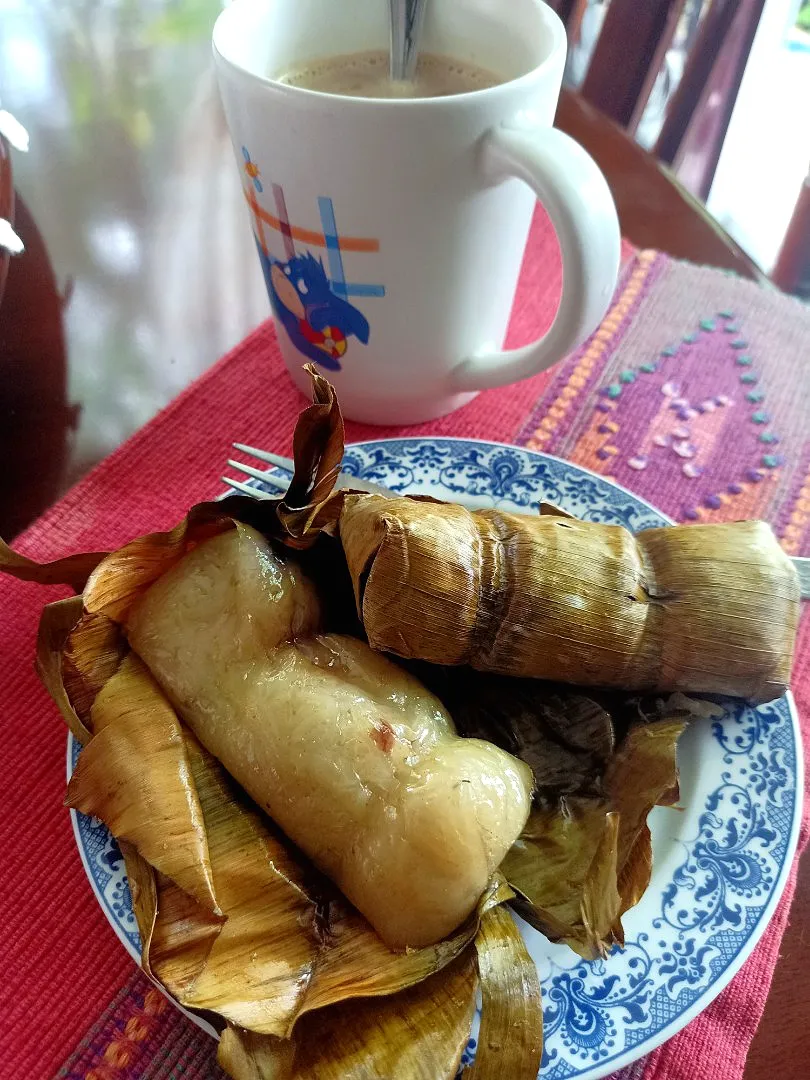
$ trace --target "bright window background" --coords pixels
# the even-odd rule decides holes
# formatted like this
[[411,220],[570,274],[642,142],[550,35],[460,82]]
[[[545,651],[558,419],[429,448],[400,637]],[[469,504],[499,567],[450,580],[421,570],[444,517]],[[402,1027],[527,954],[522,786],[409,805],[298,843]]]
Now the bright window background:
[[756,37],[708,202],[709,210],[767,272],[771,269],[785,233],[803,181],[810,168],[810,0],[768,0]]

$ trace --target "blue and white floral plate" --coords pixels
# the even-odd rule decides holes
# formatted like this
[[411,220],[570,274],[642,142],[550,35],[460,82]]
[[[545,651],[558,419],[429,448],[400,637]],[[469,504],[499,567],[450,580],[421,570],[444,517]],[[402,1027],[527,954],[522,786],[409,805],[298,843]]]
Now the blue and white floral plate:
[[[764,930],[782,893],[796,846],[801,809],[802,761],[798,724],[792,699],[788,696],[756,709],[730,700],[723,718],[710,723],[695,722],[684,734],[679,747],[682,810],[656,808],[650,817],[654,854],[653,879],[641,903],[625,916],[626,946],[603,961],[583,962],[565,947],[551,944],[524,923],[521,928],[543,979],[545,1041],[541,1080],[596,1080],[638,1059],[681,1029],[719,993],[744,962]],[[347,447],[344,470],[397,491],[427,494],[476,506],[529,512],[543,499],[588,520],[622,524],[634,531],[670,523],[661,513],[629,492],[587,470],[544,454],[497,444],[447,438],[378,440]],[[119,938],[137,961],[139,941],[121,856],[112,838],[100,821],[72,814],[78,847],[93,889]],[[68,739],[68,774],[74,766],[79,747]],[[477,1021],[465,1057],[465,1064],[474,1054]]]

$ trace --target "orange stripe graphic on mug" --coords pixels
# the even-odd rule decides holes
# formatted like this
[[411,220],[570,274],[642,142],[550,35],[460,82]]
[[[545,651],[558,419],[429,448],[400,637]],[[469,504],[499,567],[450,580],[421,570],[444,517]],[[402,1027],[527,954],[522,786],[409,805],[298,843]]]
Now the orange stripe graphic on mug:
[[[285,229],[285,225],[279,217],[270,213],[259,205],[254,190],[245,190],[245,196],[255,220],[259,221],[276,231],[283,233]],[[355,252],[375,253],[379,251],[380,245],[377,239],[347,236],[340,236],[339,241],[341,250]],[[288,225],[292,238],[306,244],[322,248],[327,247],[327,237],[321,232],[292,225]]]

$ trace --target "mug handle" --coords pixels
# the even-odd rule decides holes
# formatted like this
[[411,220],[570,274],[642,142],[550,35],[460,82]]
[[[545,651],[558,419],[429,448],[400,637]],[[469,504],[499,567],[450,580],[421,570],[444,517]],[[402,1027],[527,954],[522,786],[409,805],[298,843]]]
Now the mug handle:
[[502,126],[488,132],[482,144],[482,168],[493,184],[515,176],[533,188],[548,212],[558,237],[563,259],[563,286],[559,307],[552,326],[542,338],[522,348],[472,356],[462,361],[450,375],[454,391],[478,391],[518,381],[542,372],[578,347],[599,325],[612,299],[618,276],[621,239],[616,209],[607,181],[589,154],[569,136],[554,128],[517,128]]

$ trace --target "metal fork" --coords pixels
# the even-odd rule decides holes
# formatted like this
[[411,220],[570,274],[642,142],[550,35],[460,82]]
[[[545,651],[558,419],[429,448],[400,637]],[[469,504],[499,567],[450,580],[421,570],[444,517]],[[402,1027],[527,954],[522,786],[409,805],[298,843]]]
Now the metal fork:
[[[232,447],[241,452],[274,467],[270,470],[263,470],[230,458],[227,463],[231,468],[282,492],[287,491],[294,468],[294,463],[291,459],[239,443],[234,443]],[[361,480],[341,471],[335,485],[335,489],[348,488],[389,497],[399,497],[403,494],[365,480]],[[799,576],[802,599],[810,599],[810,558],[793,556],[791,560]],[[245,482],[222,475],[222,481],[231,488],[256,499],[270,499],[274,497]],[[282,476],[275,473],[278,469],[286,471],[290,476]],[[453,500],[459,502],[464,500]]]
[[[228,466],[281,492],[287,492],[294,469],[294,463],[291,459],[239,443],[233,443],[233,447],[240,452],[253,457],[274,467],[270,470],[262,470],[233,459],[227,461]],[[397,497],[397,493],[392,490],[365,480],[355,478],[341,471],[335,484],[335,489],[350,488],[387,497]],[[248,483],[225,476],[221,476],[222,481],[233,489],[256,499],[270,499],[276,497],[261,491]],[[281,476],[276,473],[276,469],[284,470],[290,476]]]

